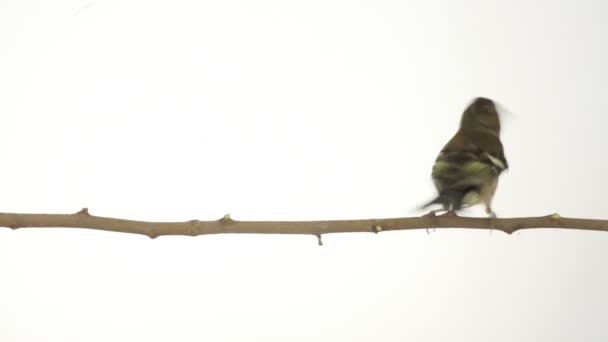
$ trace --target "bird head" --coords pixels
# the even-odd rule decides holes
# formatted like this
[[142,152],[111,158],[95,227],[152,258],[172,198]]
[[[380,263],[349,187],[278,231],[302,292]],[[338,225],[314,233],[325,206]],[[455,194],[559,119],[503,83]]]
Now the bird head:
[[461,124],[461,128],[481,129],[495,133],[497,136],[500,132],[500,119],[493,100],[482,97],[478,97],[469,105],[462,115]]

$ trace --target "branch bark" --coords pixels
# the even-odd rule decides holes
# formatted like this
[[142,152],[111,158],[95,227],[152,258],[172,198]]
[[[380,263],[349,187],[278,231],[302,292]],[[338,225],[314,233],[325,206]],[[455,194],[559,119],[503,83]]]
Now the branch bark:
[[452,212],[437,216],[429,215],[418,217],[351,220],[308,221],[235,221],[228,214],[218,220],[208,221],[193,220],[182,222],[153,222],[119,219],[91,215],[86,207],[74,214],[34,214],[0,213],[0,227],[19,228],[50,228],[55,227],[92,229],[145,235],[152,238],[164,235],[176,235],[195,236],[209,234],[240,233],[259,234],[303,234],[317,236],[321,245],[321,235],[331,233],[364,232],[378,233],[385,231],[438,228],[496,229],[510,234],[518,230],[536,228],[554,228],[601,231],[608,231],[608,220],[598,220],[562,217],[557,214],[538,217],[510,218],[493,219],[487,218],[461,217]]

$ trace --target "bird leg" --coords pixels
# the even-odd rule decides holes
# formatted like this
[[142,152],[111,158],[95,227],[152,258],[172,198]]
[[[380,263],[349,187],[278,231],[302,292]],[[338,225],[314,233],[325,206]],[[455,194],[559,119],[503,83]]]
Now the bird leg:
[[494,229],[494,224],[495,220],[497,217],[496,213],[492,210],[491,206],[490,206],[486,204],[486,212],[488,215],[489,220],[490,218],[490,232],[491,234]]

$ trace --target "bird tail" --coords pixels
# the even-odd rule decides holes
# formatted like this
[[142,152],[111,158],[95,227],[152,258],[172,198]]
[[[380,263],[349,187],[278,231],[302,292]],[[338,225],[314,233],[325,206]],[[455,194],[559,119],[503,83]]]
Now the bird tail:
[[439,196],[438,196],[434,199],[426,203],[419,207],[420,210],[423,210],[432,205],[437,204],[442,204],[442,206],[445,202],[445,201],[440,194]]
[[464,196],[467,194],[470,189],[462,190],[464,189],[451,189],[453,190],[444,191],[439,194],[436,198],[425,204],[420,208],[421,210],[426,208],[434,204],[441,204],[444,210],[462,210]]

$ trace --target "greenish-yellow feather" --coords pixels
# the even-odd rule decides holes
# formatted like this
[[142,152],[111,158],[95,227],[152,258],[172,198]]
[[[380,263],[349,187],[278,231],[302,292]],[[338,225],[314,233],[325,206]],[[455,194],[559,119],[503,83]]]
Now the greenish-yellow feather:
[[490,166],[488,164],[478,161],[470,161],[472,162],[468,162],[463,165],[463,170],[465,174],[477,174],[487,170],[490,170]]
[[481,201],[480,197],[478,193],[474,191],[469,191],[471,192],[466,193],[462,201],[463,204],[468,205],[473,205],[478,203]]

